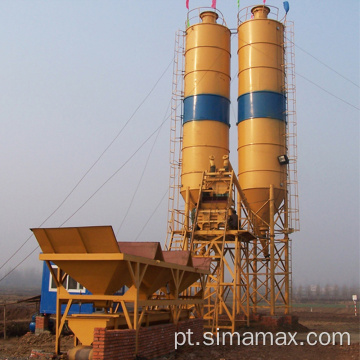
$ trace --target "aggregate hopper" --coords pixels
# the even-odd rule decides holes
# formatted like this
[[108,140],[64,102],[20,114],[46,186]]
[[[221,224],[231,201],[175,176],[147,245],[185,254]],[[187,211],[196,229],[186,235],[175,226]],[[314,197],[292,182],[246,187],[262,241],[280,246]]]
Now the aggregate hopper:
[[[156,242],[117,242],[115,235],[111,226],[95,226],[93,227],[47,228],[37,228],[32,230],[37,239],[42,251],[39,258],[47,263],[57,285],[57,300],[60,307],[62,302],[68,304],[63,317],[59,306],[57,311],[56,338],[56,351],[59,351],[59,338],[62,327],[66,319],[78,340],[84,345],[91,345],[93,338],[93,331],[94,327],[138,329],[142,324],[174,321],[175,323],[181,318],[189,316],[189,312],[185,308],[189,306],[202,306],[203,302],[202,291],[191,297],[182,298],[178,295],[194,282],[205,283],[205,278],[209,271],[209,264],[203,262],[195,267],[188,252],[179,252],[179,258],[163,254],[160,244]],[[72,302],[92,302],[98,307],[103,308],[102,313],[95,313],[88,315],[79,315],[66,316]],[[90,295],[70,295],[61,284],[65,272],[92,293]],[[122,296],[115,293],[124,286],[128,289]],[[50,263],[57,265],[60,270],[56,275]],[[159,289],[167,290],[160,294]],[[162,311],[154,311],[156,307]],[[183,262],[184,256],[187,260]]]

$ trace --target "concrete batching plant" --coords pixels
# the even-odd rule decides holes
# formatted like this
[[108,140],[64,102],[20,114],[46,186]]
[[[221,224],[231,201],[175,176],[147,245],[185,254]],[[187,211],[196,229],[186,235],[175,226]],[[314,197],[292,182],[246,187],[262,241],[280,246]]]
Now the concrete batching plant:
[[[290,314],[291,282],[291,252],[289,234],[298,229],[297,185],[296,174],[296,122],[294,89],[293,28],[291,23],[278,21],[279,13],[277,8],[260,5],[243,9],[238,16],[238,27],[236,32],[238,39],[238,118],[237,122],[238,138],[238,171],[236,175],[229,161],[230,38],[231,34],[220,12],[214,9],[194,9],[188,13],[187,28],[184,33],[178,33],[176,44],[177,55],[174,70],[173,102],[182,101],[181,82],[181,66],[183,55],[185,60],[183,103],[183,114],[173,111],[172,130],[181,134],[171,138],[171,169],[167,248],[171,250],[188,249],[197,257],[207,256],[212,259],[211,274],[208,279],[205,295],[205,318],[210,329],[214,332],[221,328],[234,330],[241,322],[249,323],[251,315],[257,313],[259,308],[268,310],[269,315]],[[181,193],[184,205],[182,211],[182,200],[174,195],[177,191]]]
[[[45,261],[56,289],[56,353],[60,351],[60,334],[66,320],[75,335],[75,346],[80,342],[81,346],[75,349],[70,358],[92,358],[93,345],[96,359],[120,358],[110,345],[123,338],[120,349],[125,360],[136,354],[156,355],[147,338],[159,338],[159,329],[141,330],[160,324],[168,326],[166,335],[161,335],[159,356],[169,344],[175,330],[190,324],[192,318],[199,318],[190,326],[196,326],[202,337],[203,326],[213,333],[225,328],[234,332],[241,324],[249,325],[251,317],[263,308],[270,316],[291,312],[291,246],[289,235],[299,229],[296,160],[296,124],[293,37],[293,24],[279,20],[279,9],[259,4],[239,11],[237,30],[229,30],[221,12],[214,8],[195,9],[188,12],[186,30],[176,33],[170,144],[170,178],[168,232],[165,251],[156,243],[117,242],[111,226],[33,229],[42,251],[40,259]],[[229,161],[231,57],[231,35],[238,37],[238,119],[237,172]],[[88,292],[70,293],[63,283],[69,276]],[[73,305],[91,304],[97,311],[90,314],[72,314]],[[130,337],[134,344],[127,348]]]

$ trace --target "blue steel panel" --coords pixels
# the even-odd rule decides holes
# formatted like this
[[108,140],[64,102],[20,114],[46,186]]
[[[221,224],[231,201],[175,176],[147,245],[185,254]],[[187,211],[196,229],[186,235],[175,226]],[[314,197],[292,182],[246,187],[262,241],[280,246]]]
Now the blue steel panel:
[[241,95],[238,99],[238,123],[244,120],[252,118],[272,118],[284,121],[286,121],[286,98],[284,94],[274,92],[266,91],[258,91]]
[[49,291],[49,286],[50,272],[45,262],[43,262],[43,270],[42,279],[41,294],[40,309],[40,313],[48,314],[52,314],[56,313],[56,292],[53,292],[53,293]]
[[[43,268],[42,283],[41,292],[40,309],[40,313],[45,314],[56,314],[56,298],[57,292],[49,290],[50,280],[50,272],[45,262],[44,261]],[[93,304],[86,304],[82,304],[80,307],[79,304],[73,304],[70,308],[69,315],[74,314],[80,314],[78,313],[89,314],[94,311]],[[67,305],[63,304],[61,309],[62,315],[64,312]],[[84,294],[91,294],[87,289]]]
[[230,100],[222,96],[211,94],[200,94],[198,95],[190,96],[184,99],[184,112],[183,123],[191,121],[208,120],[212,120],[221,122],[229,125],[229,118]]

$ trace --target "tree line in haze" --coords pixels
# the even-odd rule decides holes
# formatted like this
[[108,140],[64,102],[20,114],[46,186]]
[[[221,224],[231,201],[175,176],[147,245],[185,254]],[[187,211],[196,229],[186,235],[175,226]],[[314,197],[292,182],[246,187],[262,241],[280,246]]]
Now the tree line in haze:
[[318,284],[316,285],[294,285],[292,291],[292,296],[294,301],[320,300],[352,301],[352,295],[356,295],[360,301],[360,287],[355,285],[350,286],[346,284],[338,285],[325,284],[325,285]]

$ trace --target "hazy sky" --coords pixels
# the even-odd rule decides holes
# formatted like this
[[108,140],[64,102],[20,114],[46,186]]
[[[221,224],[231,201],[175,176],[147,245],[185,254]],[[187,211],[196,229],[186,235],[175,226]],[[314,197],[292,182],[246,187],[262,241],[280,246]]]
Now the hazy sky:
[[[167,195],[163,198],[169,183],[169,121],[165,122],[157,136],[153,136],[115,176],[86,203],[82,206],[111,175],[115,173],[166,118],[171,95],[172,71],[175,31],[184,28],[187,11],[184,0],[112,0],[37,0],[1,0],[0,5],[0,126],[0,197],[1,211],[0,264],[4,263],[31,235],[30,228],[37,227],[50,216],[99,157],[139,107],[118,138],[62,206],[43,226],[50,227],[66,226],[113,225],[115,233],[124,221],[117,239],[127,241],[166,241]],[[297,106],[298,130],[298,168],[300,203],[301,231],[293,235],[293,282],[298,283],[359,283],[359,0],[297,1],[290,1],[289,19],[295,22]],[[236,130],[237,66],[235,35],[232,42],[232,60],[231,161],[236,168]],[[217,0],[217,7],[224,14],[228,27],[235,30],[237,23],[237,0]],[[33,236],[0,271],[0,277],[22,261],[38,244]],[[19,268],[25,271],[42,267],[36,250]],[[152,147],[152,151],[142,180],[127,217],[123,221]],[[190,7],[211,6],[211,0],[190,0]],[[282,0],[267,0],[267,4],[279,7],[282,14]],[[240,0],[240,9],[257,3]],[[158,205],[158,209],[141,233],[142,228]],[[167,70],[151,94],[147,96],[165,70]],[[314,57],[338,72],[338,74],[317,61]]]

